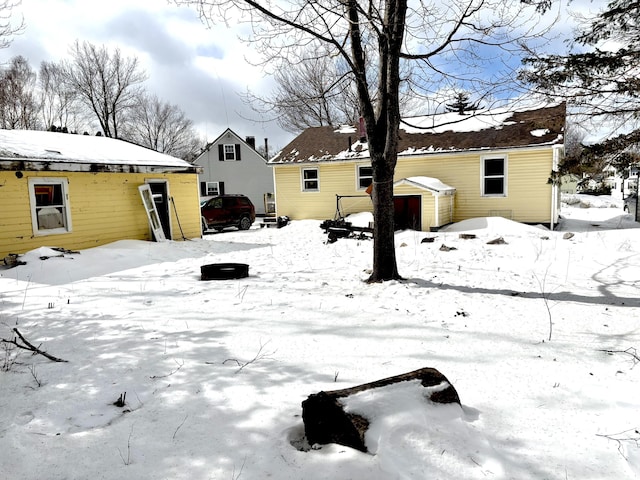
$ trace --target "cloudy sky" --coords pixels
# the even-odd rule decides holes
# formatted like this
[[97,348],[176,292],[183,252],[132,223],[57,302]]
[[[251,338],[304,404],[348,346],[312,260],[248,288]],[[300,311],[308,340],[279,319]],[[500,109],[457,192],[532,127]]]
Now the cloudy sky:
[[[259,146],[268,138],[271,152],[286,145],[294,136],[283,131],[273,122],[253,111],[242,100],[242,95],[249,90],[254,93],[267,95],[273,87],[273,79],[259,67],[252,66],[247,58],[257,59],[251,47],[238,41],[238,27],[221,25],[208,28],[201,22],[195,10],[185,7],[178,7],[166,0],[121,0],[99,1],[77,0],[22,0],[21,5],[14,10],[14,15],[23,15],[26,27],[23,34],[16,37],[10,47],[0,51],[0,62],[5,62],[15,55],[23,55],[36,71],[42,61],[57,61],[69,57],[69,48],[76,39],[119,49],[125,54],[138,57],[149,77],[146,84],[148,91],[157,95],[166,102],[178,105],[195,124],[205,139],[211,142],[229,126],[241,137],[254,136]],[[605,2],[601,0],[573,0],[570,5],[575,10],[594,11]],[[567,22],[560,22],[559,26],[566,30]]]
[[294,136],[283,131],[273,122],[269,122],[244,104],[241,97],[247,91],[267,93],[272,89],[272,79],[258,67],[252,67],[246,58],[256,57],[249,48],[237,40],[239,33],[224,25],[208,28],[201,22],[195,10],[170,4],[167,0],[120,0],[100,1],[74,0],[22,0],[22,4],[14,10],[14,15],[23,14],[26,27],[24,33],[16,37],[10,47],[0,51],[0,62],[5,62],[15,55],[24,55],[36,72],[42,61],[58,61],[69,56],[69,47],[77,40],[120,49],[125,55],[138,57],[149,78],[146,83],[148,91],[157,95],[166,102],[178,105],[195,124],[209,142],[229,127],[242,137],[254,136],[258,145],[262,145],[265,137],[269,139],[270,150],[285,146]]

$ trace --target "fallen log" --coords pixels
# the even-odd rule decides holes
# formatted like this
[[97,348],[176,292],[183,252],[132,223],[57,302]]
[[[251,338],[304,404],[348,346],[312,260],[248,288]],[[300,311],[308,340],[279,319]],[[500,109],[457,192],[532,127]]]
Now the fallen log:
[[422,387],[440,387],[431,391],[427,398],[432,402],[445,404],[450,403],[461,403],[457,392],[444,375],[434,368],[423,368],[414,371],[345,389],[326,392],[322,391],[311,395],[302,402],[302,416],[307,440],[310,445],[334,443],[354,448],[367,453],[365,442],[365,434],[369,426],[369,421],[362,416],[345,412],[341,399],[366,390],[388,386],[397,383],[413,380],[420,380]]

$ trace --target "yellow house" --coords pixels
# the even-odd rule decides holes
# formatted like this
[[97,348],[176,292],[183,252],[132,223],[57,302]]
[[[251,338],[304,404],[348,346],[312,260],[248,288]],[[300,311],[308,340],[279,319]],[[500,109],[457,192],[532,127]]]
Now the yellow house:
[[[563,153],[563,137],[566,109],[563,104],[524,109],[504,108],[464,115],[453,113],[403,119],[399,135],[399,150],[394,181],[396,227],[427,231],[454,222],[477,217],[501,216],[520,222],[552,226],[559,220],[559,187],[549,180],[557,169]],[[292,219],[328,219],[373,209],[367,190],[373,179],[366,138],[360,137],[358,127],[339,127],[316,127],[307,129],[268,162],[273,167],[277,214]]]
[[[201,236],[198,181],[198,168],[185,161],[119,140],[104,137],[24,130],[0,130],[0,259],[11,253],[20,254],[42,246],[62,248],[72,250],[89,248],[123,239],[157,240],[168,239],[179,240]],[[151,224],[157,227],[152,233]]]

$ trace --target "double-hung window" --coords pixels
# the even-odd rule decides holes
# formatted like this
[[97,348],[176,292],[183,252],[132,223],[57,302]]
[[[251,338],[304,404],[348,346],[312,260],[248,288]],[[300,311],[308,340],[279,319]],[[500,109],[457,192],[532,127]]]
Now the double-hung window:
[[219,182],[206,182],[206,195],[209,196],[220,195],[220,188]]
[[370,166],[359,165],[357,168],[357,189],[362,190],[367,189],[372,183],[372,167]]
[[236,160],[235,150],[235,146],[226,144],[224,146],[224,157],[225,161],[232,161]]
[[65,178],[54,178],[37,177],[28,179],[31,210],[32,226],[34,234],[39,235],[44,235],[64,233],[71,231],[71,219],[68,196],[68,180]]
[[317,168],[303,168],[302,171],[302,190],[306,192],[315,191],[319,191],[319,174]]
[[504,156],[488,156],[482,158],[482,196],[507,196],[507,158]]
[[220,143],[222,144],[218,144],[218,156],[220,161],[241,161],[241,148],[240,144],[224,144]]

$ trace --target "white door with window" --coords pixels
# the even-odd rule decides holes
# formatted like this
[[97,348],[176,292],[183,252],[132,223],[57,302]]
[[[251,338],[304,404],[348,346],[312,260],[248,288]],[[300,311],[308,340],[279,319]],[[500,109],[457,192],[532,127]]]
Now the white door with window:
[[156,241],[161,242],[166,240],[160,219],[150,186],[147,184],[138,186],[147,215],[150,226]]

